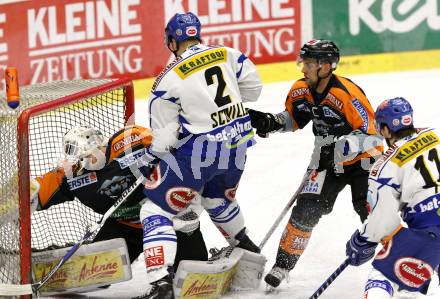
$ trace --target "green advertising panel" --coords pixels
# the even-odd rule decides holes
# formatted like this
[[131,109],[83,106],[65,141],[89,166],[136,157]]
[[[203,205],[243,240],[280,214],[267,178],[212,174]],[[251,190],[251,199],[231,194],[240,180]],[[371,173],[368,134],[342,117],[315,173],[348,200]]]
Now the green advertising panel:
[[313,34],[315,38],[333,39],[340,47],[343,54],[349,55],[391,52],[412,51],[430,49],[440,49],[440,0],[312,0]]

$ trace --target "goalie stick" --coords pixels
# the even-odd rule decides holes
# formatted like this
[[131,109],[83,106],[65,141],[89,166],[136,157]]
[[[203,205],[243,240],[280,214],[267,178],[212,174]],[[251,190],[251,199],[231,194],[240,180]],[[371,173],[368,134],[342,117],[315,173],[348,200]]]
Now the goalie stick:
[[313,170],[314,169],[308,169],[305,174],[302,180],[300,185],[283,210],[264,237],[259,246],[260,249],[262,249],[266,243],[278,226],[286,214],[290,209],[296,201],[299,194],[300,194],[304,187],[309,177]]
[[100,220],[87,230],[83,237],[71,248],[51,271],[39,281],[35,283],[29,284],[18,285],[14,284],[0,284],[0,296],[11,296],[26,295],[39,292],[37,291],[42,288],[67,260],[69,260],[84,242],[89,239],[92,235],[98,231],[105,222],[113,213],[133,192],[136,188],[142,184],[144,180],[144,176],[139,176],[133,185],[126,189],[107,212],[102,216]]

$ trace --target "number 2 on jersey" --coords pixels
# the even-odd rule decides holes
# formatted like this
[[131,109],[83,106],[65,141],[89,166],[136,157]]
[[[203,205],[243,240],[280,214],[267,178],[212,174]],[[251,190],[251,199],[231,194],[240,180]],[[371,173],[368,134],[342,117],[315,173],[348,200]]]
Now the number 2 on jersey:
[[[426,188],[437,187],[439,186],[440,178],[435,182],[433,176],[431,172],[428,168],[425,162],[424,156],[420,155],[419,157],[418,155],[416,162],[414,166],[416,170],[419,170],[421,175],[425,182],[425,186],[422,187]],[[439,174],[440,176],[440,162],[437,150],[435,147],[428,152],[428,160],[432,162],[435,162],[436,167]]]
[[214,76],[218,77],[217,78],[218,85],[215,98],[214,100],[218,107],[221,107],[230,103],[231,103],[231,99],[229,95],[224,95],[224,91],[226,86],[226,83],[224,79],[222,70],[219,66],[215,66],[210,68],[205,71],[205,78],[208,86],[214,84]]

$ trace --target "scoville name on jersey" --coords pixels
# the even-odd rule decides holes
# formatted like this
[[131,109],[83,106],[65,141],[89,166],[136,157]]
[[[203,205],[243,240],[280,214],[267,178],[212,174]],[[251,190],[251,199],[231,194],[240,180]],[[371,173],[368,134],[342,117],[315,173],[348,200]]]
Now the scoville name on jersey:
[[244,107],[242,103],[238,103],[229,107],[222,109],[217,112],[211,114],[211,118],[213,121],[212,127],[215,128],[220,125],[224,125],[237,118],[247,115],[247,112]]

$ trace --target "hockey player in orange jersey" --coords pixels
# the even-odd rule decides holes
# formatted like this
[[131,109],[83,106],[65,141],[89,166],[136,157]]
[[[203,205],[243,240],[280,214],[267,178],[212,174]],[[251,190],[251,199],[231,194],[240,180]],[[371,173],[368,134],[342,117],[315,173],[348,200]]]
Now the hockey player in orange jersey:
[[339,48],[330,40],[311,40],[302,46],[298,62],[304,77],[293,84],[287,96],[284,111],[277,114],[267,113],[249,109],[253,127],[257,129],[257,134],[262,137],[267,137],[269,133],[294,131],[303,128],[311,121],[315,140],[315,146],[311,161],[308,167],[307,177],[303,188],[299,194],[289,220],[281,238],[275,264],[265,278],[266,283],[272,288],[278,287],[280,283],[294,267],[306,247],[314,228],[322,216],[331,212],[338,194],[348,184],[351,188],[353,207],[362,221],[366,219],[368,214],[366,203],[368,186],[367,182],[369,170],[374,161],[374,157],[379,155],[382,149],[381,140],[375,137],[373,109],[362,89],[350,80],[333,73],[337,66],[340,58]]

